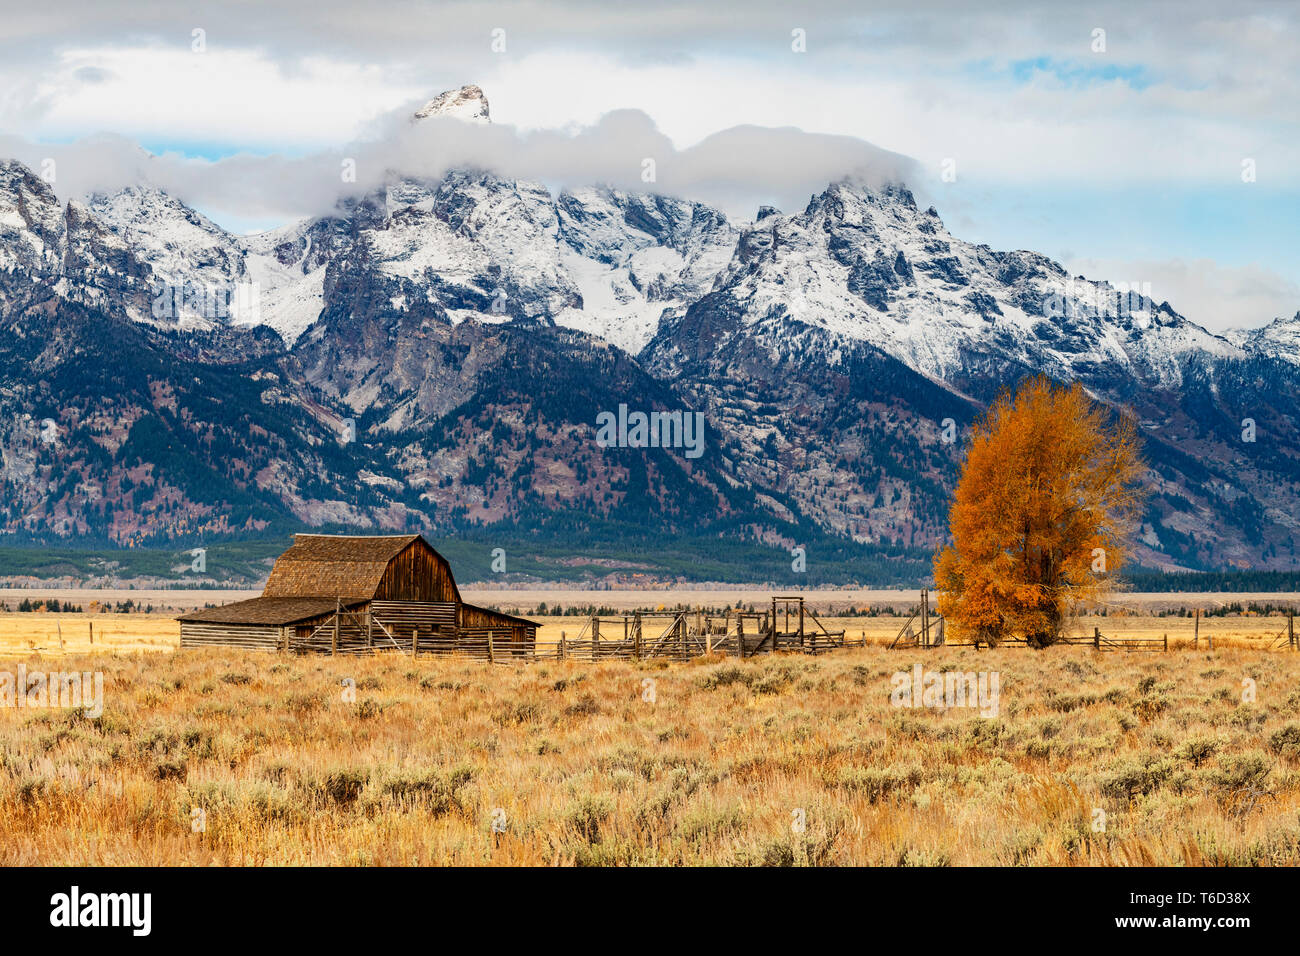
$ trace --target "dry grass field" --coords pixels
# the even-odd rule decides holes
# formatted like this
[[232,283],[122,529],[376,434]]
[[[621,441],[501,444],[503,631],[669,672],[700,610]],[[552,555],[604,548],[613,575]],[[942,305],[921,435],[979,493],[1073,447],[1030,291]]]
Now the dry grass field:
[[[802,864],[1191,865],[1300,863],[1300,654],[1240,649],[1102,655],[1087,648],[903,651],[869,647],[813,658],[786,655],[690,662],[507,665],[385,656],[364,659],[299,657],[216,651],[145,653],[129,650],[24,655],[26,669],[102,670],[105,710],[95,719],[71,710],[0,709],[0,864]],[[919,663],[932,670],[996,671],[1000,678],[1000,713],[986,719],[970,708],[902,708],[891,705],[891,675]],[[1243,702],[1243,679],[1254,682],[1255,700]]]
[[120,652],[170,651],[179,648],[179,623],[170,617],[156,614],[111,614],[41,613],[0,613],[0,660],[24,658],[34,654],[56,656]]

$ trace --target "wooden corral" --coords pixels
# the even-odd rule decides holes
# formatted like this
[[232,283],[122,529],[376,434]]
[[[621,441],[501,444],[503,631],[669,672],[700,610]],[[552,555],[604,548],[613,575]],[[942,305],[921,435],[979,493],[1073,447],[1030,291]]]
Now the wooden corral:
[[918,647],[925,648],[945,646],[946,640],[946,632],[945,619],[931,610],[928,590],[922,590],[920,604],[918,608],[907,620],[889,647],[893,649]]
[[827,630],[801,596],[778,596],[771,599],[770,609],[749,612],[728,610],[722,615],[693,610],[587,617],[574,637],[535,645],[533,659],[586,660],[664,658],[682,660],[709,654],[723,654],[745,657],[778,651],[817,654],[848,646],[865,646],[865,641],[848,641],[844,631]]
[[222,645],[258,649],[339,654],[396,650],[406,653],[491,650],[498,645],[507,656],[531,652],[536,638],[536,622],[462,602],[448,562],[419,535],[383,536],[337,536],[297,534],[293,546],[276,560],[262,597],[181,615],[181,647]]

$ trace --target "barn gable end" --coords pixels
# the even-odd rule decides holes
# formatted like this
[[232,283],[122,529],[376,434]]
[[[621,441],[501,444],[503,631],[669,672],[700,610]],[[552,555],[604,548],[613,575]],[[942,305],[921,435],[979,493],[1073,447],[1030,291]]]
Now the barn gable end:
[[461,596],[453,578],[449,563],[418,535],[413,541],[394,556],[387,566],[373,595],[375,601],[393,601],[460,604]]

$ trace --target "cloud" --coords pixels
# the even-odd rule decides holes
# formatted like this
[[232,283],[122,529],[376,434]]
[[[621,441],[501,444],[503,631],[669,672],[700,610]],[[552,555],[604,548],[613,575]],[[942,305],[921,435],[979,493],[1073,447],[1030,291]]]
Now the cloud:
[[84,66],[73,71],[73,77],[82,84],[95,85],[107,82],[115,78],[115,74],[111,71],[100,67]]
[[[1026,219],[1057,209],[1061,244],[1101,258],[1116,270],[1171,254],[1260,262],[1259,288],[1222,292],[1161,270],[1160,282],[1181,283],[1191,295],[1168,296],[1180,310],[1244,316],[1251,301],[1262,308],[1245,321],[1276,313],[1300,250],[1268,220],[1291,222],[1299,193],[1300,7],[1261,0],[1090,1],[1086,8],[1043,12],[1041,0],[872,0],[841,0],[623,3],[589,0],[448,2],[371,0],[359,14],[354,0],[265,0],[253,6],[158,0],[67,0],[59,4],[10,4],[0,44],[0,128],[14,135],[0,149],[29,161],[58,156],[61,191],[119,186],[139,172],[224,221],[267,222],[326,211],[341,192],[374,184],[397,166],[433,176],[456,155],[555,186],[598,179],[641,189],[641,161],[656,159],[656,189],[721,203],[729,212],[748,217],[759,201],[795,210],[828,180],[854,167],[897,172],[950,218],[954,208],[980,211],[971,231],[1016,237]],[[505,128],[482,134],[413,134],[402,128],[411,103],[465,83],[482,85]],[[1171,214],[1157,197],[1238,188],[1242,159],[1257,160],[1260,192],[1281,198],[1270,212],[1243,202],[1240,212],[1191,220]],[[1082,231],[1080,205],[1106,192],[1134,198],[1109,207],[1106,230]],[[345,157],[357,161],[358,183],[341,184],[338,170]],[[142,156],[133,143],[189,155]],[[944,160],[955,162],[956,182],[940,182]],[[806,33],[806,53],[791,48],[795,28]],[[1044,205],[1018,197],[1050,194],[1063,198]],[[204,53],[192,52],[195,29],[204,30]],[[1105,30],[1105,51],[1093,50],[1096,29]],[[494,53],[495,30],[504,30],[505,49]]]
[[54,158],[57,175],[53,186],[63,199],[112,192],[129,185],[150,183],[197,207],[242,218],[283,220],[331,212],[340,198],[364,194],[395,174],[437,180],[450,168],[489,169],[507,178],[540,181],[555,190],[594,183],[708,201],[744,218],[752,217],[760,201],[797,209],[830,181],[851,175],[870,184],[913,179],[915,171],[911,160],[854,138],[748,126],[721,131],[688,148],[678,150],[645,113],[633,109],[610,112],[590,126],[564,129],[523,130],[507,125],[477,125],[438,116],[413,124],[409,104],[378,123],[375,137],[345,147],[295,156],[242,154],[211,161],[170,153],[151,155],[123,136],[101,135],[63,144],[37,144],[12,137],[0,137],[0,155],[13,156],[33,167]]
[[1093,279],[1127,283],[1140,289],[1157,302],[1168,301],[1181,315],[1215,332],[1233,328],[1251,328],[1261,326],[1275,318],[1294,315],[1300,308],[1300,284],[1268,269],[1255,265],[1225,266],[1208,259],[1162,259],[1121,261],[1108,259],[1074,258],[1064,263],[1070,272]]

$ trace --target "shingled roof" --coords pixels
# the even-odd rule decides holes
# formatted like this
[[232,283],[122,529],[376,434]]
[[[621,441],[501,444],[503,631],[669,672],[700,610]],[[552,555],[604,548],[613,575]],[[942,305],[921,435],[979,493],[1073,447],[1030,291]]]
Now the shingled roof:
[[294,538],[294,545],[278,558],[271,572],[263,593],[264,598],[278,597],[339,597],[345,600],[368,600],[374,597],[390,561],[421,536],[413,534],[388,536],[344,536],[297,534]]
[[[300,597],[280,598],[266,596],[235,602],[227,605],[187,613],[179,616],[181,622],[284,626],[334,612],[337,606],[334,598]],[[345,608],[360,602],[344,602]]]

